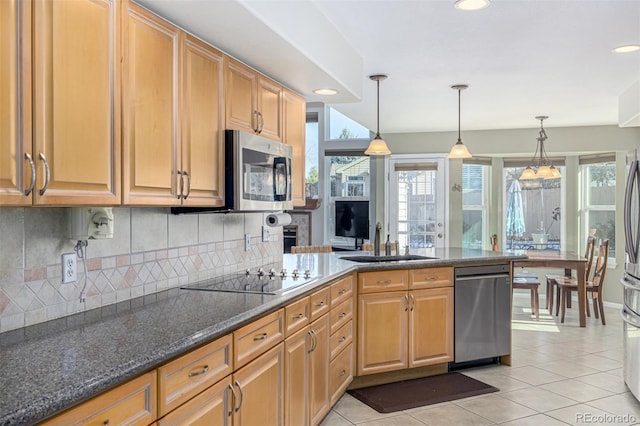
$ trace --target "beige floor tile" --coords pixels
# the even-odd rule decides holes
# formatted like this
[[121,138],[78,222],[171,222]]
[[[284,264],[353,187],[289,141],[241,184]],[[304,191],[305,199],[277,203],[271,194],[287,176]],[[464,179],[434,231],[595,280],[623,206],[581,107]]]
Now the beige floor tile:
[[563,375],[557,374],[531,366],[527,366],[523,367],[519,367],[513,368],[509,371],[503,373],[515,379],[535,386],[565,379],[569,377]]
[[629,415],[633,416],[634,420],[630,424],[635,423],[640,421],[640,402],[629,392],[621,394],[589,402],[587,405],[606,411],[610,413],[622,416]]
[[573,359],[568,359],[539,364],[537,367],[543,370],[549,371],[549,372],[562,375],[568,378],[572,378],[592,374],[599,372],[599,370],[574,362]]
[[359,426],[424,426],[424,423],[406,414],[401,414],[391,417],[358,423],[356,424]]
[[501,426],[566,426],[566,423],[563,422],[543,414],[537,414],[532,416],[518,419],[499,424]]
[[595,355],[601,356],[607,358],[608,358],[621,362],[623,362],[624,355],[624,351],[621,349],[610,350],[612,349],[600,352],[596,352]]
[[574,378],[579,382],[598,387],[613,393],[624,393],[628,391],[627,387],[622,376],[608,372],[604,372],[591,375]]
[[390,413],[386,414],[380,413],[348,394],[345,394],[336,404],[332,409],[343,417],[353,423],[359,423],[398,415],[395,413]]
[[579,425],[584,426],[585,424],[592,425],[599,425],[612,424],[602,421],[597,421],[600,419],[605,420],[605,416],[611,414],[584,404],[578,404],[573,406],[563,408],[545,413],[546,415],[571,425]]
[[482,426],[491,425],[493,422],[483,417],[473,413],[461,407],[454,404],[432,408],[428,408],[421,410],[416,410],[411,413],[411,416],[424,423],[430,426],[450,426],[454,425],[477,426]]
[[353,424],[333,410],[331,410],[323,420],[320,424],[320,426],[352,426]]
[[593,368],[600,371],[608,371],[617,369],[622,367],[622,362],[611,359],[593,354],[588,354],[590,355],[580,356],[573,359],[574,362]]
[[483,382],[487,384],[495,387],[499,389],[501,393],[526,388],[531,386],[531,385],[511,377],[504,375],[500,373],[477,373],[474,375],[470,375],[465,371],[464,374]]
[[575,379],[570,379],[568,380],[541,385],[539,388],[555,393],[579,402],[586,402],[610,396],[612,396],[612,392],[606,390]]
[[497,423],[513,420],[524,417],[530,416],[536,414],[536,411],[517,403],[498,396],[491,395],[481,398],[477,398],[469,401],[465,400],[453,403],[480,416]]
[[501,394],[502,397],[518,403],[539,412],[544,412],[576,404],[575,400],[571,399],[538,387],[531,387],[524,389],[518,390]]

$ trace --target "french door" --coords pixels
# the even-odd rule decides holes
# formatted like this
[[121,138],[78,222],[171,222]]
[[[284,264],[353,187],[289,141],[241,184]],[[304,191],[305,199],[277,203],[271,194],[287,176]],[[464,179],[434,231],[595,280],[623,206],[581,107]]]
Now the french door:
[[388,161],[389,178],[388,182],[386,218],[391,236],[398,240],[399,246],[403,248],[408,245],[410,249],[431,248],[445,248],[448,244],[448,231],[445,219],[447,211],[448,197],[446,190],[447,171],[445,157],[441,156],[418,157],[412,156],[392,156]]

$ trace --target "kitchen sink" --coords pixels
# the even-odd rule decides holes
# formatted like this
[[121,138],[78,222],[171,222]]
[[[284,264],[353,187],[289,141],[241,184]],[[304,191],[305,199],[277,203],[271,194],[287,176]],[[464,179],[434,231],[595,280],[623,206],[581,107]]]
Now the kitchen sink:
[[345,256],[340,258],[342,259],[356,262],[365,263],[372,263],[404,261],[417,260],[422,260],[437,259],[439,258],[419,255],[396,255],[382,256],[360,255],[355,256]]

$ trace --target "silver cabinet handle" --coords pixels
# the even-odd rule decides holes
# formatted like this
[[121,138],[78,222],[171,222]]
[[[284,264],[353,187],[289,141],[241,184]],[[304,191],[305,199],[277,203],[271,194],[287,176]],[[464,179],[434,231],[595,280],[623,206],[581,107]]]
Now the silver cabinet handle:
[[304,314],[302,313],[300,313],[291,317],[294,319],[302,319],[304,316]]
[[39,194],[42,196],[46,192],[50,179],[50,169],[48,163],[44,154],[43,153],[39,153],[39,159],[44,162],[45,170],[45,181],[43,187],[39,190]]
[[230,384],[228,386],[232,393],[232,404],[231,408],[228,412],[228,416],[230,417],[232,415],[235,408],[235,404],[238,398],[234,387]]
[[109,426],[110,424],[110,420],[108,419],[106,419],[103,423],[104,426]]
[[312,345],[308,352],[309,353],[313,352],[316,349],[317,345],[317,338],[314,330],[309,330],[308,333],[310,336],[312,341]]
[[31,181],[29,187],[24,191],[24,195],[27,196],[33,191],[35,185],[36,177],[36,170],[34,162],[31,156],[28,152],[25,152],[25,158],[29,163],[31,170]]
[[313,339],[312,330],[308,330],[307,333],[307,334],[311,340],[311,345],[309,349],[308,348],[307,353],[311,353],[313,350]]
[[258,134],[262,133],[264,125],[264,119],[261,112],[258,112],[259,125]]
[[[253,128],[254,132],[259,134],[259,112],[256,110],[254,110],[255,120],[256,120],[255,125]],[[252,124],[253,126],[253,123]]]
[[238,380],[236,380],[235,383],[239,391],[240,395],[240,400],[238,405],[235,409],[234,411],[237,412],[239,411],[242,405],[243,401],[243,392],[240,384]]
[[388,284],[391,284],[392,281],[390,280],[379,280],[375,283],[384,285]]
[[338,316],[339,318],[343,318],[346,317],[347,314],[344,312],[340,313]]
[[184,191],[184,180],[182,174],[183,173],[179,170],[177,170],[176,173],[179,177],[180,183],[179,190],[176,196],[178,198],[176,199],[181,199]]
[[405,311],[408,311],[409,304],[409,300],[407,295],[404,296],[405,300]]
[[256,341],[258,341],[265,340],[267,336],[267,333],[262,333],[262,334],[255,336],[254,336],[253,340]]
[[346,341],[346,336],[342,336],[339,340],[339,343],[344,343],[342,342]]
[[321,301],[315,304],[315,306],[320,307],[324,306],[325,305],[325,301],[323,301],[325,300]]
[[415,306],[415,297],[412,293],[411,298],[411,302],[412,302],[410,310],[413,311]]
[[209,366],[207,365],[205,365],[202,369],[194,372],[190,372],[188,375],[189,378],[198,376],[204,374],[209,370]]
[[346,370],[343,369],[339,374],[339,377],[341,377],[345,375],[346,374]]
[[191,180],[190,176],[188,172],[184,171],[182,176],[187,178],[187,192],[184,196],[183,194],[183,199],[185,199],[185,200],[189,197],[191,190]]
[[346,289],[342,289],[340,290],[339,290],[338,294],[341,295],[345,294],[347,291]]

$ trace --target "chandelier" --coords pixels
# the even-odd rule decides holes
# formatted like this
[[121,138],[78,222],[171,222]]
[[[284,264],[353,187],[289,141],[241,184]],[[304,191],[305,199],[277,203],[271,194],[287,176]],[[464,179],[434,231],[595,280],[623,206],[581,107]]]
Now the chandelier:
[[543,127],[543,121],[549,117],[547,116],[535,116],[536,119],[540,120],[540,127],[539,136],[537,139],[537,145],[535,153],[522,173],[519,180],[550,179],[554,179],[561,178],[562,176],[558,169],[554,166],[548,157],[544,147],[544,143],[547,139],[546,133]]

